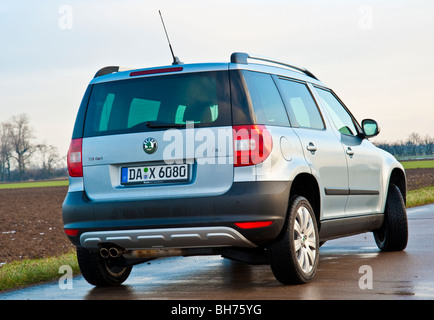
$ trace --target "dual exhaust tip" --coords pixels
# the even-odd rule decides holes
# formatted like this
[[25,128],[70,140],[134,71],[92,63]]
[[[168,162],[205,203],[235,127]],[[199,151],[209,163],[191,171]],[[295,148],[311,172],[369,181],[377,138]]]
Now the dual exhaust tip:
[[124,252],[115,247],[106,248],[104,247],[100,249],[100,256],[105,259],[111,258],[115,258],[120,257],[123,253]]

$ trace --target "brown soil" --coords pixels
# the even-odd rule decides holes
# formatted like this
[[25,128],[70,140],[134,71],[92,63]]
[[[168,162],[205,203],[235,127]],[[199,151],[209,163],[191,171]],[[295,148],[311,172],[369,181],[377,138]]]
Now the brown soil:
[[0,190],[0,263],[10,262],[14,260],[19,260],[29,258],[41,258],[61,254],[70,250],[73,246],[67,238],[63,231],[63,224],[61,212],[62,204],[67,191],[67,187],[45,187],[43,188],[5,189]]
[[407,186],[408,190],[412,190],[431,186],[434,186],[434,168],[425,168],[421,169],[410,169],[406,170],[407,180]]
[[[63,231],[63,224],[61,210],[62,204],[67,191],[67,187],[46,187],[44,188],[8,189],[0,189],[0,266],[2,263],[31,258],[39,258],[57,255],[68,252],[74,247],[67,238]],[[434,185],[434,169],[412,169],[407,171],[408,183],[408,190]]]

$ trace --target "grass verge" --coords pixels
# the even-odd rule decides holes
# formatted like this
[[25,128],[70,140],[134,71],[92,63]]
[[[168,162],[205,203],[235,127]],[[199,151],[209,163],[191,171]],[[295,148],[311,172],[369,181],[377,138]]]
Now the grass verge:
[[432,187],[421,188],[423,189],[412,190],[407,193],[407,207],[412,207],[417,206],[434,203],[434,186],[430,186]]
[[4,183],[0,184],[0,189],[9,189],[28,188],[47,187],[64,186],[68,186],[70,181],[66,180],[51,180],[49,181],[40,181],[26,182],[8,183]]
[[427,168],[434,168],[434,160],[414,160],[410,161],[402,161],[401,163],[406,170],[408,169]]
[[63,265],[67,265],[71,267],[74,275],[80,273],[76,256],[75,250],[71,250],[70,252],[59,256],[39,259],[30,259],[19,261],[15,261],[11,263],[7,263],[0,267],[0,292],[3,290],[16,288],[45,281],[55,280],[60,278],[65,273],[59,273],[59,268]]

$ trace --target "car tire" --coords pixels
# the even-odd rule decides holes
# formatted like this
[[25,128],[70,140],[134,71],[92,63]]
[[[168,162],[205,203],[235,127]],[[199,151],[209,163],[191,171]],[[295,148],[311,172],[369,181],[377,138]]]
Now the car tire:
[[285,222],[284,230],[277,240],[272,243],[267,249],[270,266],[276,279],[283,284],[301,284],[310,282],[316,274],[319,261],[319,240],[317,224],[314,212],[309,202],[305,197],[297,196],[291,199],[286,224]]
[[88,283],[97,286],[113,286],[122,284],[128,277],[132,269],[132,266],[123,266],[120,262],[119,264],[121,258],[115,258],[103,259],[98,252],[93,252],[81,247],[77,247],[77,258],[79,266],[83,276]]
[[390,184],[387,197],[384,218],[383,226],[379,229],[373,232],[376,244],[381,251],[400,251],[406,249],[408,238],[408,228],[406,208],[400,189],[395,184]]

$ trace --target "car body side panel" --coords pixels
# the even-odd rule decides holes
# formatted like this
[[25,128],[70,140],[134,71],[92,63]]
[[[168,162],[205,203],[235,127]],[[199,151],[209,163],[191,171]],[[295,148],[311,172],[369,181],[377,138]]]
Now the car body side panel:
[[382,171],[386,169],[381,154],[376,147],[374,147],[370,141],[366,139],[361,139],[358,137],[351,137],[342,135],[342,143],[346,149],[351,148],[353,155],[346,155],[348,164],[349,178],[349,186],[350,192],[346,208],[346,216],[377,213],[381,213],[381,203],[382,199],[380,191],[384,183]]
[[[346,217],[355,217],[361,215],[367,215],[383,213],[384,211],[390,174],[394,168],[399,168],[404,171],[399,162],[391,155],[375,146],[366,138],[362,135],[354,136],[350,136],[343,134],[336,129],[327,110],[322,103],[316,90],[312,90],[315,98],[329,124],[331,129],[342,144],[343,150],[348,166],[348,177],[349,181],[348,190],[348,201],[345,210]],[[361,127],[356,123],[356,127]]]
[[300,141],[293,128],[287,127],[267,126],[267,128],[271,134],[273,139],[273,149],[270,155],[263,163],[256,165],[256,181],[293,181],[298,174],[305,173],[311,174],[311,169],[304,157]]
[[[326,190],[341,190],[343,191],[348,189],[348,174],[346,161],[343,152],[342,146],[330,130],[314,130],[298,128],[294,128],[294,130],[300,138],[303,148],[304,155],[312,170],[312,174],[316,179],[319,186],[321,198],[321,220],[337,218],[344,216],[344,210],[348,197],[344,192],[336,194],[330,194]],[[317,147],[316,151],[310,151],[306,148],[311,144]]]

